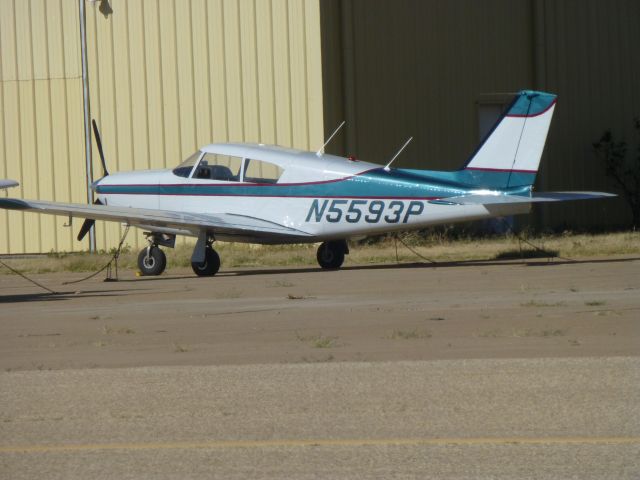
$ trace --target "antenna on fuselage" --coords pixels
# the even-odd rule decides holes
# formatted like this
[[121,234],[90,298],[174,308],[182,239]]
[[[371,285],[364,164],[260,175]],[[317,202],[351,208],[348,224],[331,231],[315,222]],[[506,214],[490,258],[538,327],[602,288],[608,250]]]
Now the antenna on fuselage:
[[402,152],[412,140],[413,138],[414,137],[409,137],[408,139],[395,155],[388,163],[384,168],[385,172],[390,170],[390,166],[395,160]]
[[318,157],[322,155],[324,150],[324,149],[327,145],[332,139],[346,123],[346,120],[343,120],[342,122],[316,153]]

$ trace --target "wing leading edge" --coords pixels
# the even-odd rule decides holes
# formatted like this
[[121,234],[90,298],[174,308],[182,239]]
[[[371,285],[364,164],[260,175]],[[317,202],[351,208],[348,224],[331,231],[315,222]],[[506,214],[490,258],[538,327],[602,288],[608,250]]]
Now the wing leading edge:
[[121,222],[136,226],[165,228],[185,231],[195,236],[202,230],[206,230],[216,234],[228,236],[247,236],[259,239],[288,239],[303,238],[312,236],[306,232],[254,217],[227,213],[215,214],[201,214],[163,210],[94,205],[26,200],[10,198],[0,198],[0,208],[49,214]]

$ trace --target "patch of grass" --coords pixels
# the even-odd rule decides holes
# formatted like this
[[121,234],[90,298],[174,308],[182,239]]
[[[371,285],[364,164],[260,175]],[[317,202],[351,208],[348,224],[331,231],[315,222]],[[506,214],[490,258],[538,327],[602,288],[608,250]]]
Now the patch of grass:
[[513,336],[518,337],[551,337],[564,336],[567,330],[561,329],[545,328],[547,329],[539,330],[529,329],[514,331]]
[[173,350],[175,353],[184,353],[189,351],[189,349],[185,346],[176,342],[175,342],[172,344]]
[[311,347],[316,348],[331,348],[337,346],[336,343],[338,337],[332,337],[321,335],[323,334],[305,336],[301,335],[296,331],[296,336],[297,340],[304,343],[308,343]]
[[502,336],[501,330],[496,328],[497,329],[492,329],[485,331],[476,334],[477,337],[486,338],[496,338]]
[[[517,238],[510,234],[489,236],[456,231],[447,227],[403,234],[403,241],[427,257],[438,262],[447,261],[491,260],[499,258],[521,258]],[[556,253],[561,256],[570,258],[615,255],[640,255],[640,231],[599,234],[578,234],[568,233],[549,235],[524,236],[535,245],[544,245],[545,255]],[[216,242],[215,247],[222,259],[224,268],[247,267],[317,266],[315,256],[317,244],[308,244],[269,246]],[[69,272],[89,272],[98,270],[110,260],[111,256],[104,252],[96,254],[85,252],[52,252],[48,254],[23,256],[3,256],[3,260],[23,273]],[[396,263],[396,250],[393,236],[383,236],[359,242],[351,249],[349,259],[353,264]],[[168,269],[189,268],[194,239],[181,240],[175,250],[167,249]],[[137,270],[137,253],[145,243],[132,232],[127,240],[135,243],[138,239],[137,246],[126,245],[125,251],[119,256],[119,270]],[[422,261],[398,242],[398,261],[403,262]],[[541,252],[527,248],[526,253],[528,259]],[[12,274],[7,268],[0,268],[0,274]]]
[[525,307],[553,307],[566,306],[565,302],[560,301],[551,303],[542,301],[537,301],[533,299],[529,301],[524,303],[521,303],[520,306]]
[[118,334],[123,335],[134,334],[136,333],[134,329],[127,327],[113,327],[106,325],[104,325],[102,329],[103,334],[107,335]]
[[587,306],[601,306],[606,305],[607,302],[603,300],[595,300],[591,301],[586,301],[584,304]]
[[314,297],[312,297],[300,294],[295,294],[289,293],[287,296],[288,299],[292,300],[296,300],[309,299]]
[[400,339],[406,340],[413,339],[422,339],[431,338],[432,334],[428,331],[421,331],[417,329],[409,330],[400,330],[394,329],[391,333],[388,338],[393,340]]

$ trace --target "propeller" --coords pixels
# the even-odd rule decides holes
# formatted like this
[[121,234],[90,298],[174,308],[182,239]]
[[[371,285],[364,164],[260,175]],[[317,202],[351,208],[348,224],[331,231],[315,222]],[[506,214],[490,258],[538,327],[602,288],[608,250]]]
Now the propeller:
[[106,165],[101,139],[100,133],[94,118],[92,120],[92,125],[96,141],[96,145],[100,156],[103,169],[103,178],[109,175]]
[[[100,133],[97,125],[94,119],[92,119],[92,125],[95,137],[97,147],[100,157],[103,169],[103,176],[100,178],[103,178],[109,175],[106,165],[102,144]],[[84,221],[79,231],[77,238],[78,241],[82,241],[86,235],[91,229],[95,223],[94,219],[87,218]],[[98,198],[93,202],[95,206],[96,205],[102,205],[102,203]]]

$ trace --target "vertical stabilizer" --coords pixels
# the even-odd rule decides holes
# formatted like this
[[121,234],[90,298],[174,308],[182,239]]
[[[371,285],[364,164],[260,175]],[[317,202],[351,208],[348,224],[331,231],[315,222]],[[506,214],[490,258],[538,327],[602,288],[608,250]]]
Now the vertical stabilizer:
[[516,96],[511,104],[480,145],[467,164],[463,169],[479,172],[495,172],[500,173],[505,182],[500,186],[505,188],[530,185],[534,183],[556,102],[556,95],[544,92],[530,91],[521,91]]

